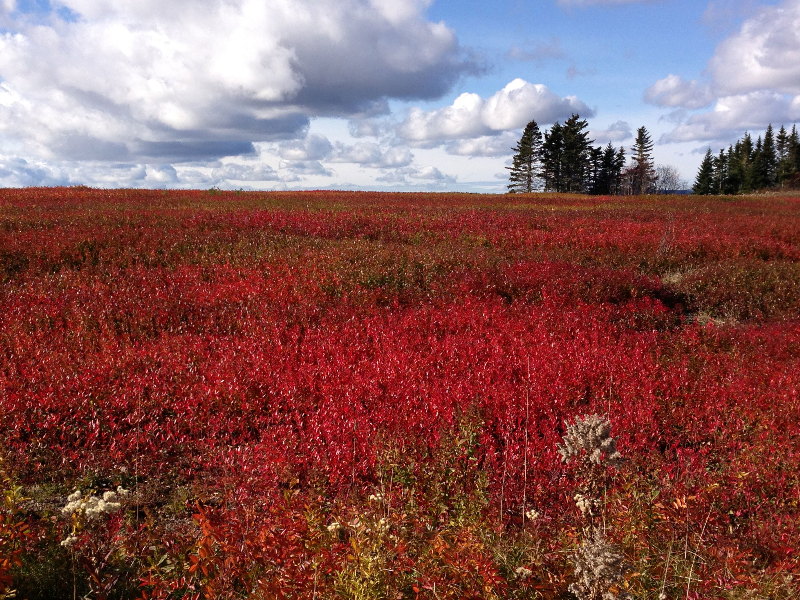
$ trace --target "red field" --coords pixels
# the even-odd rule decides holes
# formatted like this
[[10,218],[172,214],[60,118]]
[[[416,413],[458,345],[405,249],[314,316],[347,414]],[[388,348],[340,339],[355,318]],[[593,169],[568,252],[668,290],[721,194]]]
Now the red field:
[[[572,500],[578,481],[556,450],[569,419],[595,413],[608,416],[626,463],[609,471],[604,510],[605,527],[628,561],[627,591],[640,598],[795,598],[800,590],[800,197],[598,197],[402,194],[107,191],[71,189],[0,190],[0,459],[6,502],[0,513],[0,590],[18,589],[18,598],[161,598],[566,598],[573,571],[569,555],[581,538],[581,517]],[[118,512],[89,521],[60,512],[75,489],[99,495],[120,485],[131,491]]]

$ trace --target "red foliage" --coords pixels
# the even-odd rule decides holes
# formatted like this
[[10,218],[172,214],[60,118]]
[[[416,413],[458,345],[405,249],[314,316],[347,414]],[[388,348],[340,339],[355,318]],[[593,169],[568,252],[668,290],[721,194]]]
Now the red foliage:
[[[50,481],[66,490],[90,476],[148,489],[151,503],[170,490],[187,485],[204,503],[235,488],[238,509],[202,508],[196,512],[202,532],[182,588],[218,598],[237,578],[233,564],[280,565],[264,592],[271,597],[307,597],[316,570],[335,560],[296,512],[272,512],[252,522],[254,508],[288,493],[346,503],[375,490],[386,448],[402,449],[403,460],[422,477],[426,463],[466,412],[477,411],[481,422],[473,468],[487,473],[488,512],[511,528],[520,526],[522,497],[542,514],[542,536],[575,526],[575,514],[569,507],[570,482],[555,451],[567,418],[597,412],[610,415],[621,449],[666,508],[677,499],[694,496],[681,518],[703,529],[732,573],[746,563],[797,572],[800,428],[800,296],[795,276],[800,255],[800,202],[796,199],[493,197],[331,193],[249,194],[41,189],[0,193],[0,435],[12,455],[10,466],[25,485]],[[471,544],[469,536],[437,542],[442,560],[503,590],[501,574],[478,553],[459,552]],[[449,586],[442,569],[420,577],[417,588]],[[741,321],[737,326],[700,325],[692,312]],[[696,566],[707,585],[715,585],[711,566]],[[676,516],[663,513],[660,524],[675,523]]]

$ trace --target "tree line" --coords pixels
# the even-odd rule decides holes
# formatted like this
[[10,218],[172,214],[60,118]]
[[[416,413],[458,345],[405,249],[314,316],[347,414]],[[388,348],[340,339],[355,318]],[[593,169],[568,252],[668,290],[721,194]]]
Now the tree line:
[[546,191],[603,195],[644,194],[675,190],[681,186],[679,174],[672,166],[654,166],[652,156],[653,142],[646,128],[639,128],[631,153],[631,162],[627,164],[625,147],[616,148],[610,143],[604,147],[594,147],[587,130],[588,122],[575,113],[563,123],[557,122],[543,135],[534,119],[527,124],[520,140],[515,147],[510,172],[508,189],[510,193],[529,193],[542,188]]
[[694,194],[728,194],[747,193],[765,189],[800,183],[800,141],[795,125],[789,134],[783,125],[776,136],[770,123],[763,137],[759,136],[754,144],[749,133],[726,150],[722,148],[716,156],[708,149],[699,169],[693,188]]

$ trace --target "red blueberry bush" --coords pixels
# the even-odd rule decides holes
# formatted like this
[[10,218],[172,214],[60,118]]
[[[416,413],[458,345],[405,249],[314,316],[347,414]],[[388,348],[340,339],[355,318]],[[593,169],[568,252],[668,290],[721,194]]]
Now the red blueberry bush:
[[[609,419],[622,461],[603,489],[602,526],[628,566],[623,582],[606,593],[644,598],[794,598],[800,591],[800,240],[800,198],[756,198],[516,196],[326,192],[286,193],[208,193],[54,188],[0,191],[0,449],[7,501],[0,511],[0,597],[14,588],[20,598],[311,598],[569,598],[575,582],[571,558],[582,542],[582,516],[573,498],[586,484],[558,455],[568,422],[593,413]],[[75,490],[98,497],[121,486],[130,492],[121,508],[75,533],[62,510]]]

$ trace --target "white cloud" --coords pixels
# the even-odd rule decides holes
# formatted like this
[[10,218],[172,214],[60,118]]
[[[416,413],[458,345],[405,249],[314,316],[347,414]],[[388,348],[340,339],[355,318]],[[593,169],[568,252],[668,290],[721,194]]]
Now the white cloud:
[[281,160],[279,167],[281,170],[285,170],[295,177],[289,180],[297,180],[296,178],[309,175],[314,175],[328,177],[334,176],[334,172],[324,167],[320,161],[289,161]]
[[448,154],[463,156],[475,157],[479,156],[486,157],[493,157],[511,155],[515,144],[519,141],[520,136],[513,132],[503,132],[502,134],[494,136],[483,136],[476,138],[458,140],[448,143],[445,147]]
[[414,157],[408,148],[396,147],[382,148],[379,144],[372,142],[358,142],[352,146],[340,143],[335,143],[335,149],[330,158],[330,162],[351,163],[359,164],[363,166],[384,168],[403,167],[411,164]]
[[759,90],[769,90],[792,95],[800,95],[800,0],[786,0],[779,6],[764,7],[753,17],[745,21],[739,32],[721,43],[709,63],[709,69],[713,77],[716,90],[723,94],[731,95]]
[[436,184],[455,184],[458,178],[442,173],[438,168],[431,166],[416,167],[411,166],[389,171],[375,179],[376,181],[386,183],[406,184],[411,183],[415,180],[418,182],[428,182]]
[[[242,181],[252,182],[269,181],[278,181],[280,178],[275,170],[267,164],[249,164],[227,163],[219,167],[213,169],[211,173],[211,179],[217,182]],[[185,181],[187,176],[181,173],[181,180]]]
[[279,145],[278,153],[283,159],[295,161],[320,160],[327,158],[331,153],[333,148],[332,144],[325,136],[312,134],[301,140],[296,140],[284,142]]
[[[709,63],[708,70],[712,82],[708,85],[682,79],[673,74],[657,82],[645,91],[645,99],[653,104],[692,110],[716,102],[712,110],[687,117],[681,112],[675,112],[661,119],[680,121],[675,129],[661,137],[661,142],[714,141],[726,142],[740,136],[746,130],[763,130],[770,123],[777,124],[791,122],[800,118],[800,0],[784,0],[780,5],[761,7],[741,25],[740,30],[720,43]],[[710,4],[707,12],[720,10],[739,15],[753,11],[752,2],[737,5],[727,2],[720,5]]]
[[160,187],[178,183],[179,179],[178,178],[177,172],[172,165],[166,164],[168,165],[147,165],[146,172],[145,181],[151,184],[155,187]]
[[695,80],[686,81],[673,73],[664,78],[659,80],[645,91],[644,97],[646,102],[660,106],[669,107],[678,107],[690,109],[697,109],[707,106],[713,102],[714,96],[709,85],[699,83]]
[[542,84],[532,84],[520,79],[516,79],[488,99],[481,98],[478,94],[466,93],[459,96],[451,106],[426,112],[418,108],[412,109],[406,120],[397,127],[398,136],[413,144],[424,146],[436,145],[448,141],[481,137],[524,127],[532,118],[541,124],[551,123],[561,118],[567,118],[575,112],[587,116],[593,116],[593,111],[585,104],[572,95],[562,99]]
[[118,160],[147,159],[192,160],[252,152],[252,141],[288,139],[303,135],[311,117],[323,115],[342,116],[362,114],[389,99],[439,98],[463,73],[478,72],[477,62],[460,47],[453,31],[441,23],[428,22],[423,16],[428,0],[189,0],[118,2],[111,0],[64,0],[59,4],[80,16],[72,22],[46,17],[34,23],[10,12],[11,2],[3,0],[5,33],[0,33],[0,138],[21,144],[26,155],[54,158]]
[[610,125],[607,129],[598,131],[592,130],[589,135],[590,139],[594,139],[596,144],[603,144],[620,142],[628,139],[633,138],[632,129],[629,123],[620,120]]
[[712,111],[694,115],[661,138],[661,142],[714,141],[725,141],[736,137],[744,130],[760,130],[770,123],[792,122],[800,118],[800,96],[791,99],[782,94],[772,92],[761,91],[720,98]]

